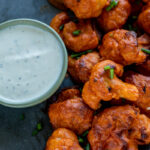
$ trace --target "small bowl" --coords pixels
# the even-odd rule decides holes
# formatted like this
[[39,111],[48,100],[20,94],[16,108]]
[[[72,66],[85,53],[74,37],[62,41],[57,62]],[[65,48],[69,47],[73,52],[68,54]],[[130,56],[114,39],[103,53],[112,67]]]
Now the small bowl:
[[[22,108],[36,105],[37,104],[41,103],[46,100],[55,93],[58,88],[59,88],[61,84],[64,79],[67,69],[68,60],[66,47],[65,46],[62,40],[58,34],[49,26],[42,22],[36,20],[30,19],[26,19],[22,18],[24,19],[16,19],[8,21],[5,22],[0,24],[0,31],[9,27],[17,25],[29,25],[33,27],[39,28],[45,31],[55,37],[60,44],[61,52],[60,57],[62,57],[61,70],[59,74],[57,76],[56,81],[51,87],[47,88],[43,94],[37,97],[35,96],[34,98],[28,99],[26,102],[25,100],[21,101],[22,100],[18,101],[8,100],[8,99],[3,97],[1,91],[0,94],[0,104],[1,104],[5,106],[17,108]],[[43,62],[42,60],[41,62]],[[47,82],[46,84],[48,84]]]

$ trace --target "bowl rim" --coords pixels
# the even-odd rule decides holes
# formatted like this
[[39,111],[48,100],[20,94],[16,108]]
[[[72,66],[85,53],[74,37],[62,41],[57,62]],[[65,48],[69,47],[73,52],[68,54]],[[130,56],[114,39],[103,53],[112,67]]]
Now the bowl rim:
[[15,102],[5,102],[5,99],[0,99],[0,104],[1,104],[8,107],[17,108],[24,108],[33,106],[39,104],[43,102],[49,98],[57,91],[64,79],[67,71],[68,63],[68,56],[66,47],[63,41],[56,31],[46,24],[40,21],[34,19],[24,18],[20,18],[18,19],[14,19],[6,21],[2,23],[0,23],[0,28],[5,28],[14,25],[30,25],[41,28],[42,29],[48,32],[49,32],[54,35],[59,42],[61,47],[62,47],[62,52],[63,62],[62,69],[59,76],[56,81],[52,86],[51,88],[46,91],[46,93],[45,93],[39,97],[29,100],[31,101],[23,102],[19,101]]

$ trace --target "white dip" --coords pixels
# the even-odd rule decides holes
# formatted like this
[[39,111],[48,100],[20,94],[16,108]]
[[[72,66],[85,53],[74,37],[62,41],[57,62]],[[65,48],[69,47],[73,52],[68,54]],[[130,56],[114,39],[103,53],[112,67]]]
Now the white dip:
[[14,103],[19,101],[26,102],[30,100],[38,97],[46,93],[54,84],[58,78],[61,72],[63,63],[63,59],[62,48],[60,44],[57,40],[54,35],[39,28],[28,25],[16,25],[0,30],[0,99],[4,99],[9,102],[14,102]]

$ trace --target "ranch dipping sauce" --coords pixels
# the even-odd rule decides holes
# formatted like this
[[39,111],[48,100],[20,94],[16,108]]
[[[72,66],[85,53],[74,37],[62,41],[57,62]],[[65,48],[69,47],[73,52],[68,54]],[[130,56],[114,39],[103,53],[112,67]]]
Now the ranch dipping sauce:
[[31,100],[39,97],[47,92],[55,84],[59,77],[61,73],[63,65],[63,55],[61,43],[58,40],[54,35],[40,28],[30,25],[25,25],[19,24],[21,25],[14,25],[0,30],[0,100],[5,99],[9,103],[27,102]]

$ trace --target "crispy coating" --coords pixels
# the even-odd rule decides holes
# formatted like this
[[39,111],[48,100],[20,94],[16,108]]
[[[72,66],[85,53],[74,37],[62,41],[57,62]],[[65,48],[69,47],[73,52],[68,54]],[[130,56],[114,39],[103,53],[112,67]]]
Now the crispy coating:
[[106,149],[113,150],[123,150],[123,148],[126,148],[128,150],[128,145],[125,137],[126,133],[126,130],[129,130],[135,119],[139,113],[139,110],[131,106],[127,105],[128,106],[124,106],[114,107],[106,109],[101,113],[97,116],[94,117],[94,120],[92,124],[92,128],[89,132],[88,137],[88,139],[92,148],[92,150],[102,150]]
[[102,10],[107,4],[107,0],[64,0],[65,5],[73,11],[78,18],[85,19],[90,18],[97,17],[101,14]]
[[80,82],[84,83],[89,80],[89,77],[91,73],[92,67],[100,61],[100,57],[98,52],[93,52],[89,53],[85,55],[83,55],[78,59],[71,58],[71,56],[69,56],[68,61],[69,59],[68,64],[68,71],[72,77],[75,81],[80,83]]
[[148,34],[144,34],[139,37],[138,38],[138,47],[140,48],[144,48],[149,49],[150,47],[150,36]]
[[[52,124],[54,128],[67,128],[72,130],[73,131],[78,134],[82,134],[83,132],[87,130],[91,127],[91,123],[93,118],[93,112],[88,106],[84,104],[82,99],[81,98],[77,98],[73,96],[73,98],[72,99],[69,95],[69,99],[59,101],[55,101],[57,102],[50,105],[48,114],[49,114],[50,121]],[[63,97],[67,98],[67,95],[65,97],[63,92]],[[64,93],[66,94],[69,92]]]
[[[86,83],[83,88],[82,97],[84,101],[87,105],[93,109],[98,109],[100,101],[102,100],[107,101],[111,101],[109,100],[123,98],[127,99],[131,101],[135,101],[137,100],[139,96],[139,92],[137,88],[133,85],[131,84],[125,83],[118,78],[117,77],[117,76],[121,77],[123,73],[123,66],[120,65],[115,63],[114,62],[109,60],[105,60],[96,64],[93,68],[91,73],[90,80],[87,82]],[[104,68],[105,66],[109,66],[114,68],[115,72],[114,78],[112,79],[110,79],[110,72],[109,70],[105,71]]]
[[48,0],[48,2],[49,2],[57,8],[63,10],[67,9],[66,8],[64,4],[63,0]]
[[93,125],[92,123],[92,128],[89,132],[88,137],[92,150],[102,150],[106,149],[113,150],[125,150],[123,149],[130,150],[138,150],[137,144],[141,145],[142,144],[146,144],[150,143],[150,138],[149,140],[150,132],[150,120],[148,117],[139,114],[139,109],[129,105],[124,106],[114,107],[113,107],[106,109],[102,112],[96,116],[94,118]]
[[80,98],[81,97],[80,92],[78,89],[74,88],[69,88],[71,89],[67,89],[60,92],[62,93],[59,93],[57,100],[57,102],[62,101],[69,99]]
[[60,129],[55,130],[49,138],[46,145],[46,149],[44,150],[83,150],[80,146],[76,135],[71,131],[67,129],[63,128],[58,128]]
[[58,14],[52,19],[52,20],[50,24],[50,25],[62,38],[62,30],[60,30],[60,27],[66,23],[70,21],[68,20],[70,20],[68,14],[66,12],[62,12]]
[[143,2],[148,3],[150,1],[148,0],[143,0]]
[[133,139],[137,141],[135,142],[139,145],[149,144],[150,142],[150,119],[144,115],[138,115],[138,116],[133,123],[132,128],[130,131],[130,135],[129,135],[131,139]]
[[136,33],[132,31],[128,31],[123,29],[119,29],[110,32],[104,35],[101,46],[99,46],[100,55],[105,59],[109,59],[114,61],[117,63],[124,65],[129,65],[135,63],[140,63],[144,62],[146,58],[146,54],[140,50],[138,48],[138,44],[137,40]]
[[[144,34],[138,38],[138,48],[140,51],[141,48],[150,49],[150,36],[146,34]],[[146,75],[150,75],[150,55],[145,62],[141,64],[136,66],[136,70],[141,73]]]
[[129,0],[119,0],[118,5],[114,8],[109,11],[108,12],[105,8],[102,13],[98,18],[97,20],[100,27],[102,29],[106,32],[121,28],[126,22],[131,11],[131,6],[129,2],[127,1]]
[[150,55],[145,62],[140,65],[136,66],[136,70],[141,73],[145,75],[150,75]]
[[150,77],[146,76],[130,71],[126,73],[125,76],[126,76],[125,79],[126,82],[133,84],[138,88],[139,92],[139,97],[137,101],[135,102],[134,102],[142,111],[142,112],[146,113],[150,118]]
[[140,14],[138,18],[138,23],[141,28],[146,32],[149,34],[150,34],[150,2],[146,5],[148,6],[144,6],[143,10]]
[[[79,23],[75,24],[77,23],[72,22],[72,21],[66,24],[65,25],[63,31],[63,39],[67,47],[71,50],[76,51],[74,52],[79,52],[87,50],[96,48],[98,46],[99,40],[98,36],[96,32],[92,26],[92,24],[90,20],[79,20]],[[75,31],[78,30],[80,31],[79,35],[73,35],[74,30]]]

